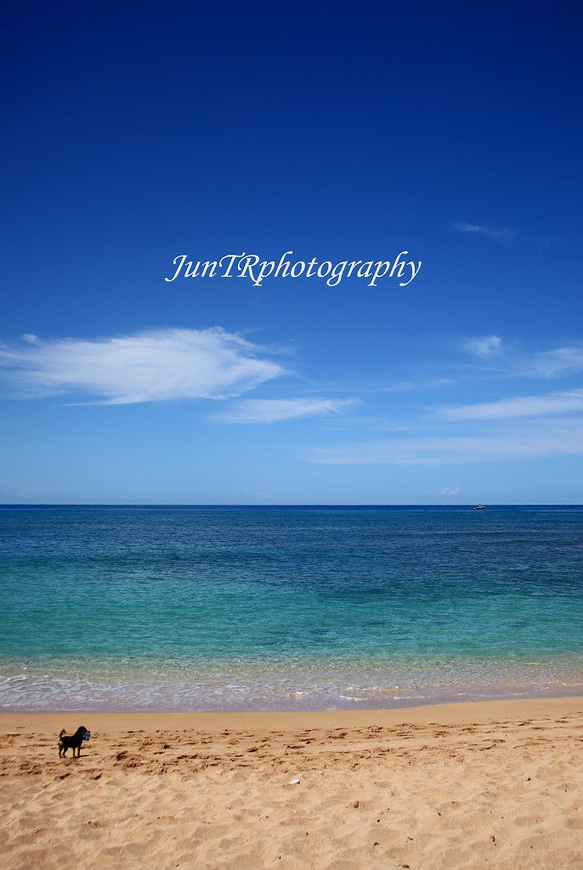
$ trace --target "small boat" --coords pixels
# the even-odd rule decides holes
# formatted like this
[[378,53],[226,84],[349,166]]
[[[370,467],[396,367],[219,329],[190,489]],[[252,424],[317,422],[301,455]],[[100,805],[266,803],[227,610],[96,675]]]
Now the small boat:
[[485,505],[481,504],[477,504],[479,505],[474,506],[474,510],[483,510],[485,509]]

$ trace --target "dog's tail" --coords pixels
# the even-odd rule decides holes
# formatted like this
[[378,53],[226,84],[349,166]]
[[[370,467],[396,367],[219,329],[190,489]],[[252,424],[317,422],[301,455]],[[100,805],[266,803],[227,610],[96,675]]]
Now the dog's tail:
[[59,739],[61,739],[64,734],[66,733],[66,729],[62,729],[59,735]]

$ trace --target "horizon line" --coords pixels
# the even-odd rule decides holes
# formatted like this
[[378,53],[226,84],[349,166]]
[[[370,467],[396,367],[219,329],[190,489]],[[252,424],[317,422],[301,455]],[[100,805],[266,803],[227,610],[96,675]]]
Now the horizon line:
[[[417,503],[413,504],[399,503],[352,503],[346,502],[338,503],[310,502],[278,503],[190,503],[170,502],[166,503],[148,502],[139,503],[125,502],[88,502],[84,503],[68,502],[26,502],[14,503],[0,503],[0,509],[9,508],[52,508],[56,507],[85,508],[240,508],[390,508],[471,508],[477,506],[473,501],[461,504],[436,503]],[[524,507],[583,507],[583,503],[554,502],[536,503],[512,502],[514,503],[490,503],[483,506],[487,508]]]

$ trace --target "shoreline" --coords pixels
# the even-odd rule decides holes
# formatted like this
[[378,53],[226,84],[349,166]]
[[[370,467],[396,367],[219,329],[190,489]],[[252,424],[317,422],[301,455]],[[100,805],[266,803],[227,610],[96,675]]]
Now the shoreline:
[[60,730],[66,722],[87,719],[84,723],[92,731],[117,732],[140,728],[145,730],[190,729],[209,731],[240,730],[268,731],[273,729],[288,730],[312,728],[357,727],[372,726],[389,727],[403,723],[425,725],[437,722],[447,724],[512,719],[516,717],[538,718],[548,716],[564,716],[583,712],[583,695],[566,696],[501,699],[429,704],[393,708],[309,711],[95,711],[89,709],[37,712],[0,711],[0,733],[25,727],[36,730]]
[[494,658],[460,662],[442,660],[404,664],[400,660],[343,662],[320,661],[286,664],[278,662],[268,667],[254,663],[233,668],[223,663],[207,666],[139,660],[126,667],[102,661],[92,661],[92,669],[83,662],[60,662],[56,665],[46,660],[2,661],[0,687],[0,713],[41,713],[86,711],[90,713],[195,713],[300,712],[377,710],[470,703],[583,696],[583,654],[577,656],[527,660]]

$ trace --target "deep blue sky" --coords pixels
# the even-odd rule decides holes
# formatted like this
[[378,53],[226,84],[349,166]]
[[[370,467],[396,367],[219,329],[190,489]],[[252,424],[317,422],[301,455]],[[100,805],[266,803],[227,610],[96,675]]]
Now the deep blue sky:
[[[3,273],[0,327],[0,502],[366,503],[583,502],[583,393],[581,167],[582,142],[580,37],[583,14],[579,3],[501,4],[477,10],[466,4],[186,4],[94,4],[10,2],[3,7],[9,33],[2,79],[5,91]],[[174,256],[205,260],[243,251],[276,260],[288,249],[296,260],[391,260],[402,250],[424,265],[407,288],[382,278],[375,288],[353,277],[330,289],[321,279],[267,280],[258,288],[246,279],[179,279],[168,285]]]

